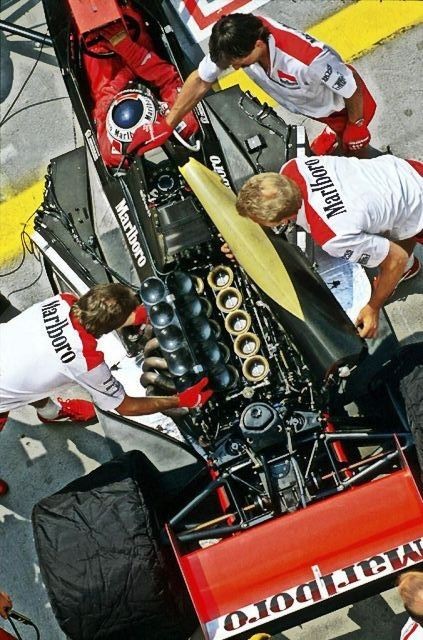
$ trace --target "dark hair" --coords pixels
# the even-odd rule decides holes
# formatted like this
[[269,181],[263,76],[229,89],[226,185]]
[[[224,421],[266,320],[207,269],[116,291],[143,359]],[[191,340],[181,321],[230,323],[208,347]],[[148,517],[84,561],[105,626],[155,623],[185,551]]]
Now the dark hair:
[[257,40],[267,41],[269,34],[269,30],[263,23],[261,19],[251,14],[234,13],[220,18],[213,27],[209,42],[209,50],[211,59],[218,67],[223,69],[228,67],[233,59],[248,56],[254,48],[255,44]]
[[103,284],[97,285],[92,288],[77,301],[72,305],[71,312],[86,330],[97,338],[104,334],[116,329],[124,324],[127,319],[137,306],[139,302],[134,292],[124,285],[117,283]]

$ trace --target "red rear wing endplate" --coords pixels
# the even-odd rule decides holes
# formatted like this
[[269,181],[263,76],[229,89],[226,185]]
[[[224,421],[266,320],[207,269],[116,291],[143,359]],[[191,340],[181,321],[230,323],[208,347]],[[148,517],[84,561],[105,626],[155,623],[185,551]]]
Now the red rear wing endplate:
[[183,555],[173,533],[169,531],[177,558],[205,635],[208,640],[222,640],[290,614],[309,606],[358,587],[423,561],[423,501],[408,467],[401,470],[317,503],[294,513],[278,517],[205,548]]

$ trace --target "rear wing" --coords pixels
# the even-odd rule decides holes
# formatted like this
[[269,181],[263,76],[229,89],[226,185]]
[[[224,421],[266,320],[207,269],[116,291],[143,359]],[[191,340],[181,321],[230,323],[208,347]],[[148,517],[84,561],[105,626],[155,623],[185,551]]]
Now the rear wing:
[[234,637],[246,637],[259,627],[273,632],[285,629],[361,598],[357,593],[365,587],[374,587],[366,595],[382,590],[380,584],[406,568],[412,568],[423,562],[423,501],[407,463],[403,458],[403,468],[390,475],[324,500],[303,510],[274,519],[200,550],[182,554],[175,536],[168,530],[182,573],[207,640],[223,640]]

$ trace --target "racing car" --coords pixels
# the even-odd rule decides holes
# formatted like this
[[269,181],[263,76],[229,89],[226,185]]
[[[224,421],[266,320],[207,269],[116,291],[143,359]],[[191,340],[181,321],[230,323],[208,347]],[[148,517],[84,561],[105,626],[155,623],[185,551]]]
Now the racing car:
[[[120,281],[137,291],[148,311],[149,323],[142,333],[128,328],[100,340],[107,362],[132,395],[175,393],[206,377],[215,394],[202,410],[178,410],[150,421],[97,411],[106,430],[128,434],[127,452],[36,505],[32,518],[42,573],[56,617],[67,637],[76,639],[113,638],[186,639],[198,623],[206,640],[249,637],[256,631],[277,632],[391,586],[397,572],[423,563],[423,513],[422,486],[416,448],[421,410],[417,395],[421,365],[421,344],[399,351],[391,335],[388,354],[370,353],[335,294],[344,285],[331,275],[329,286],[317,271],[315,250],[309,237],[301,250],[286,227],[268,231],[236,214],[235,195],[247,177],[262,171],[278,171],[283,161],[310,152],[304,127],[288,125],[273,109],[235,87],[209,94],[195,109],[199,131],[188,141],[176,135],[161,148],[133,157],[119,167],[108,167],[98,147],[84,55],[111,56],[97,37],[102,25],[125,19],[126,2],[104,1],[101,10],[92,2],[43,0],[50,35],[86,145],[50,161],[43,202],[37,213],[33,240],[42,252],[53,289],[83,294],[92,284]],[[173,64],[183,80],[203,55],[167,1],[134,2],[142,14],[158,54]],[[160,108],[152,86],[139,87],[154,116]],[[346,291],[353,298],[354,287],[367,287],[360,275]],[[236,258],[229,260],[220,250],[225,241]]]

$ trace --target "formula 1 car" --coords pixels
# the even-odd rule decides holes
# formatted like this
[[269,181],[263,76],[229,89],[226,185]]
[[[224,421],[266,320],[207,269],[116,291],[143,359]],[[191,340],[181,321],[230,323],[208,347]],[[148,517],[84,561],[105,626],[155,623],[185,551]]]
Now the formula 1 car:
[[[422,349],[396,350],[390,337],[390,356],[371,354],[333,293],[344,285],[333,277],[328,287],[308,257],[291,239],[287,229],[265,230],[236,214],[234,195],[247,177],[262,171],[278,171],[283,161],[309,151],[304,128],[287,125],[269,106],[234,87],[208,95],[195,111],[200,129],[193,139],[171,138],[162,148],[134,158],[119,168],[107,168],[97,145],[89,85],[82,61],[84,55],[110,56],[97,39],[99,26],[124,18],[126,2],[104,1],[100,12],[95,2],[43,0],[51,38],[86,144],[81,148],[52,160],[47,176],[44,201],[37,214],[33,241],[42,251],[53,288],[83,293],[97,282],[120,281],[135,289],[148,310],[149,323],[142,334],[129,329],[101,338],[106,360],[130,393],[174,394],[206,375],[215,394],[203,409],[157,417],[154,431],[145,420],[98,412],[101,423],[142,430],[141,450],[125,454],[39,503],[34,510],[34,529],[42,573],[58,623],[69,638],[186,639],[198,623],[206,639],[247,638],[257,630],[277,632],[391,586],[397,572],[423,562],[423,501],[416,447],[422,417],[417,388]],[[158,53],[186,77],[202,55],[170,4],[163,0],[132,3],[141,10]],[[231,247],[237,261],[230,261],[220,250],[223,241]],[[155,109],[154,90],[145,85],[145,94]],[[173,461],[164,471],[163,453]],[[305,252],[313,251],[308,238]]]

